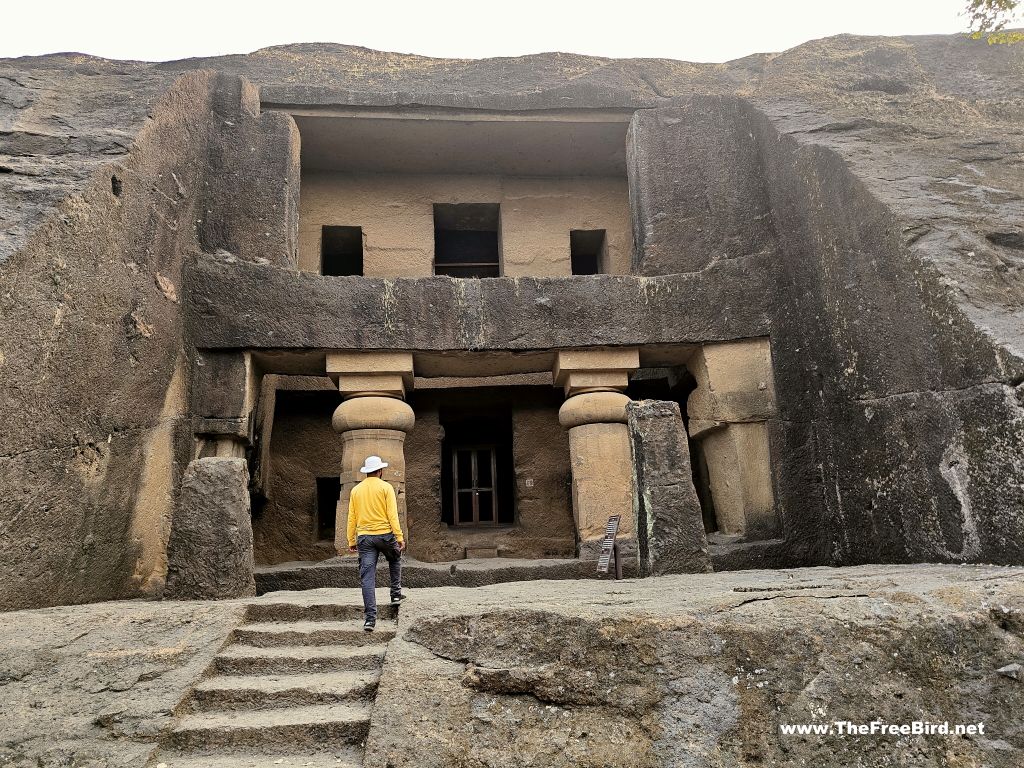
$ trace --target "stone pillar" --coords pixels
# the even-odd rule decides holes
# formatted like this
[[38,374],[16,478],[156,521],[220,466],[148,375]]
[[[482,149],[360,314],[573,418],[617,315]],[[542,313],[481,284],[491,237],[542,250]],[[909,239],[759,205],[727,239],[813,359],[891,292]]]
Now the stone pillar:
[[696,443],[707,469],[709,488],[720,533],[755,539],[772,538],[780,534],[780,523],[774,504],[767,420],[776,414],[774,389],[769,340],[764,338],[703,345],[687,363],[698,385],[688,398],[689,434]]
[[406,509],[404,441],[416,422],[413,410],[404,400],[406,388],[411,387],[413,375],[412,353],[374,352],[342,352],[327,354],[327,374],[337,382],[344,400],[333,415],[332,426],[342,437],[341,493],[337,508],[335,545],[339,554],[348,554],[347,529],[348,506],[351,489],[364,478],[359,470],[368,455],[377,455],[390,465],[384,470],[383,479],[395,486],[400,522],[407,539],[409,531]]
[[181,478],[166,544],[167,572],[164,597],[206,599],[241,597],[255,594],[253,545],[247,453],[252,443],[252,412],[256,401],[261,375],[250,352],[198,350],[192,366],[189,399],[192,433],[192,446],[183,441],[179,454],[186,454],[180,463],[186,467]]
[[635,552],[636,525],[633,507],[633,472],[626,409],[629,398],[622,392],[628,384],[629,373],[640,365],[637,349],[558,351],[554,369],[555,384],[564,388],[567,398],[559,412],[559,421],[569,432],[573,512],[577,533],[579,558],[592,558],[598,555],[608,516],[620,514],[620,543],[629,554]]

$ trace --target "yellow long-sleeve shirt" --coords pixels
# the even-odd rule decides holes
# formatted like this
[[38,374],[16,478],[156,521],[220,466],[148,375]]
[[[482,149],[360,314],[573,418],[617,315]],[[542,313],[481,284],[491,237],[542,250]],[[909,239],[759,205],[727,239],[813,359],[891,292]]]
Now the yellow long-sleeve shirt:
[[393,532],[398,542],[404,542],[403,534],[398,517],[396,493],[392,485],[377,477],[367,477],[353,488],[350,495],[347,529],[349,547],[356,547],[357,535],[379,535]]

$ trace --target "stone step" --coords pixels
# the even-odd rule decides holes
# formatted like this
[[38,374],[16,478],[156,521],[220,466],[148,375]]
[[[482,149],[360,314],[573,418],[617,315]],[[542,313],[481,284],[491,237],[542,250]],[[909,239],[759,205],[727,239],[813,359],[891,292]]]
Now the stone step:
[[191,703],[194,711],[254,709],[261,708],[276,708],[364,700],[374,695],[380,676],[378,671],[349,671],[322,674],[250,675],[219,676],[203,680],[194,690]]
[[[306,604],[289,602],[261,602],[250,603],[246,608],[245,617],[246,622],[295,621],[312,621],[331,620],[335,621],[354,620],[362,621],[364,616],[362,605],[352,605],[329,603]],[[378,621],[397,618],[398,607],[390,604],[378,604]]]
[[[448,586],[473,587],[492,584],[543,579],[593,579],[603,577],[596,571],[596,560],[580,559],[539,560],[506,558],[502,557],[439,563],[427,563],[403,559],[402,578],[403,588],[414,590],[419,588]],[[316,562],[286,563],[269,566],[257,566],[255,574],[257,593],[261,595],[279,591],[302,591],[323,588],[350,590],[360,582],[357,559],[345,557]],[[387,568],[379,567],[376,582],[379,589],[387,589],[389,585]],[[636,558],[627,555],[624,559],[626,578],[636,575]],[[415,600],[414,592],[409,601]]]
[[338,751],[304,755],[294,753],[272,752],[264,755],[251,753],[189,756],[168,756],[158,758],[154,766],[168,768],[276,768],[280,766],[287,768],[359,768],[362,764],[361,750],[344,748]]
[[369,704],[355,704],[348,703],[246,711],[208,712],[184,716],[170,733],[170,743],[178,749],[191,751],[249,747],[266,749],[276,745],[295,753],[305,746],[322,747],[327,744],[341,744],[360,745],[364,742],[369,728],[370,708]]
[[356,670],[370,670],[381,669],[385,647],[381,644],[349,646],[293,646],[257,647],[246,645],[231,645],[214,658],[214,670],[223,675],[286,674],[323,673]]
[[236,643],[259,647],[267,647],[291,645],[318,646],[336,644],[361,645],[385,643],[393,639],[396,633],[393,623],[378,624],[375,632],[364,632],[360,624],[352,622],[316,621],[298,621],[294,622],[276,622],[256,623],[238,627],[234,634]]

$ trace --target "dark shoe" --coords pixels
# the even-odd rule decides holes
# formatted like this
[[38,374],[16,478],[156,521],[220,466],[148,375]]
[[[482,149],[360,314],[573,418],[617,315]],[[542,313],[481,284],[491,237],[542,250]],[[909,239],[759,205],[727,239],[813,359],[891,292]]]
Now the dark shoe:
[[373,632],[375,628],[375,623],[376,623],[374,619],[366,619],[364,622],[363,628],[365,632]]
[[391,604],[396,605],[400,603],[401,601],[405,600],[407,596],[401,593],[391,596],[390,601],[391,599]]

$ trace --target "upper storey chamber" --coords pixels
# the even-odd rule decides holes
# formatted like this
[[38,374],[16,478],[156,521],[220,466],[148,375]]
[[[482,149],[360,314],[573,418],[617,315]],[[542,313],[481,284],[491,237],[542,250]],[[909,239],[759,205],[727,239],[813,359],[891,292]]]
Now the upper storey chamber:
[[404,110],[288,109],[298,124],[301,140],[299,268],[324,275],[362,275],[370,277],[558,277],[576,274],[628,274],[633,247],[626,166],[626,135],[632,111],[510,112],[463,111],[411,108]]

